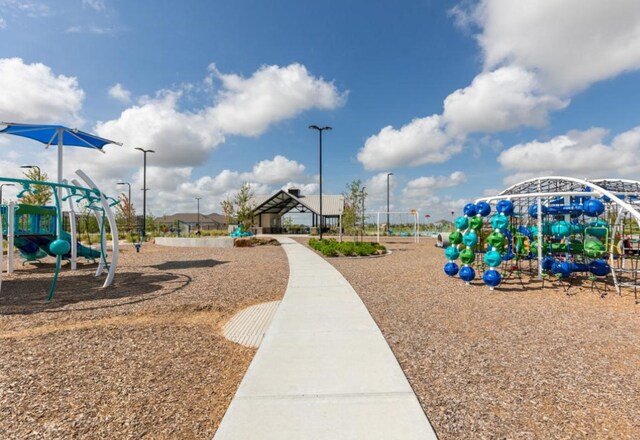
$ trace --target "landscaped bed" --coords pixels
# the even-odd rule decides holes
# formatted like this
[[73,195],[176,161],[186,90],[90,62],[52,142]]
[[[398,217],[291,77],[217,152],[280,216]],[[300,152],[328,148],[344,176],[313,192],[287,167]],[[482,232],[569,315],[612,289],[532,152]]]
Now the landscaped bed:
[[362,256],[381,255],[386,253],[386,248],[378,243],[370,242],[362,242],[344,241],[340,242],[334,239],[327,239],[319,240],[311,238],[308,243],[309,246],[319,252],[323,255],[328,257],[349,256]]
[[264,246],[240,249],[198,248],[168,248],[146,244],[138,254],[132,246],[123,246],[119,269],[112,288],[100,290],[101,282],[92,276],[96,266],[88,266],[77,272],[63,270],[53,302],[44,301],[52,274],[52,265],[36,268],[18,266],[15,275],[5,276],[0,294],[0,439],[95,438],[211,439],[256,351],[225,340],[220,327],[237,311],[252,304],[280,299],[286,287],[289,272],[286,257],[280,246]]
[[541,290],[541,283],[534,280],[524,290],[517,279],[511,279],[494,291],[490,291],[480,280],[467,287],[458,279],[448,278],[442,271],[443,251],[433,246],[434,240],[424,240],[419,244],[384,242],[393,253],[384,259],[328,259],[356,289],[384,334],[441,439],[636,439],[640,438],[640,333],[640,306],[634,304],[633,293],[627,289],[621,298],[611,288],[605,299],[590,289],[590,281],[579,287],[572,286],[567,296],[559,284]]

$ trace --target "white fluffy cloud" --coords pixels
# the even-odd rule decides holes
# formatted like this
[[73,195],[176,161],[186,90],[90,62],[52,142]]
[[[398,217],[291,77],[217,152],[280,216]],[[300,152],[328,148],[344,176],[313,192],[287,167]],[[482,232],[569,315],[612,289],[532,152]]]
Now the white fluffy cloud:
[[128,103],[131,102],[131,92],[123,87],[120,83],[117,83],[111,87],[108,92],[109,96],[115,99],[124,103]]
[[106,8],[104,1],[105,0],[82,0],[82,2],[83,6],[87,6],[95,10],[96,11],[101,12],[105,10]]
[[263,132],[271,125],[313,108],[334,108],[343,104],[345,97],[330,83],[310,75],[302,65],[294,64],[285,67],[273,66],[264,66],[247,79],[231,74],[221,74],[213,67],[213,74],[222,81],[222,89],[218,92],[216,102],[210,106],[185,112],[179,105],[184,91],[178,90],[162,90],[153,98],[147,97],[123,111],[119,118],[97,124],[95,130],[99,135],[123,142],[130,147],[153,148],[156,152],[155,160],[157,165],[169,167],[176,166],[196,166],[204,162],[212,150],[224,141],[226,135],[232,134],[250,136],[255,136]]
[[637,154],[640,149],[640,126],[631,130],[615,136],[608,145],[604,141],[607,131],[600,128],[594,128],[584,131],[571,131],[564,135],[555,137],[546,142],[536,141],[513,146],[500,154],[498,160],[504,169],[512,173],[505,181],[509,185],[531,177],[551,174],[593,178],[622,177],[637,175],[640,171],[640,159]]
[[461,171],[456,171],[447,176],[426,176],[417,178],[409,181],[406,187],[407,190],[431,190],[457,186],[467,181],[466,175]]
[[263,66],[248,79],[235,74],[222,74],[213,66],[209,67],[222,83],[223,89],[218,93],[216,105],[207,110],[207,115],[224,133],[256,136],[264,132],[269,125],[290,118],[307,109],[331,109],[341,106],[346,98],[346,94],[340,94],[333,84],[310,75],[305,66],[295,63],[285,67],[273,66]]
[[76,78],[54,74],[48,66],[40,63],[27,64],[21,58],[5,58],[0,60],[0,113],[4,119],[13,122],[49,122],[64,123],[72,125],[81,125],[80,113],[85,94],[79,86]]
[[[465,26],[477,25],[481,31],[476,37],[483,51],[484,67],[468,87],[454,91],[445,99],[443,114],[417,119],[399,130],[387,127],[367,139],[358,156],[359,161],[368,169],[381,169],[388,166],[411,166],[447,160],[462,149],[458,146],[469,134],[498,132],[524,126],[541,127],[545,125],[551,112],[560,110],[568,106],[571,95],[598,81],[640,68],[640,2],[633,0],[613,0],[609,2],[570,0],[559,2],[555,0],[522,1],[504,0],[482,0],[477,3],[467,3],[452,10],[458,24]],[[438,135],[435,142],[431,142],[428,155],[418,145],[426,145],[415,126],[417,121],[438,119]],[[398,144],[407,139],[410,146]]]
[[385,169],[408,165],[417,166],[429,163],[440,163],[446,161],[455,154],[460,153],[462,146],[458,141],[445,133],[443,128],[442,119],[438,114],[414,120],[399,129],[388,126],[382,129],[379,133],[368,138],[358,154],[358,159],[366,169],[373,170]]
[[299,179],[304,175],[305,166],[293,160],[290,160],[285,157],[280,155],[276,155],[273,160],[263,160],[254,165],[252,172],[242,174],[244,180],[270,184],[281,184],[290,180]]
[[640,68],[640,2],[633,0],[588,1],[580,0],[539,0],[533,1],[483,0],[472,13],[475,20],[483,28],[478,40],[485,54],[485,66],[487,70],[506,64],[516,65],[538,73],[543,84],[550,89],[563,93],[572,92],[583,88],[594,82],[615,76],[622,72]]
[[444,102],[444,119],[448,124],[448,130],[452,133],[462,135],[475,132],[495,132],[507,130],[520,126],[528,126],[541,127],[546,125],[549,112],[561,109],[569,105],[567,101],[541,91],[534,74],[516,66],[511,66],[498,69],[494,71],[482,73],[475,77],[471,85],[463,89],[459,89],[448,96]]
[[139,147],[156,151],[152,159],[157,166],[171,167],[198,166],[206,160],[211,149],[223,142],[224,138],[218,129],[208,124],[202,113],[190,113],[180,111],[177,105],[182,93],[171,91],[164,91],[154,98],[148,98],[133,106],[123,111],[118,119],[97,124],[95,131],[99,135],[109,139],[117,140],[124,143],[127,149],[119,152],[116,159],[112,154],[111,160],[130,160],[133,154],[141,154],[131,150],[132,148]]

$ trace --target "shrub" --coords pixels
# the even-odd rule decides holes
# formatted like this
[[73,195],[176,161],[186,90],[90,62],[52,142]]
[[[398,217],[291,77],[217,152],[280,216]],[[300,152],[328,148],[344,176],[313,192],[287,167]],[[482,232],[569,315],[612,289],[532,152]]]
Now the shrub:
[[328,257],[345,256],[367,256],[386,252],[386,247],[376,243],[363,242],[359,243],[355,242],[338,242],[334,239],[319,240],[312,238],[309,242],[309,246]]

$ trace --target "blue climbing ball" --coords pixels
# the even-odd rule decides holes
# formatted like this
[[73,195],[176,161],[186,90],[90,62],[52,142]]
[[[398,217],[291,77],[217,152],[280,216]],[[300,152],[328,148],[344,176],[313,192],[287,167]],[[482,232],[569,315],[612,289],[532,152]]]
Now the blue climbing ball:
[[563,278],[568,277],[569,277],[571,273],[570,271],[570,267],[569,263],[565,262],[554,262],[551,268],[551,271],[555,274],[560,274]]
[[496,205],[496,209],[498,213],[502,213],[507,216],[509,216],[513,214],[514,210],[514,206],[512,202],[508,200],[500,200]]
[[[531,205],[528,210],[529,215],[534,218],[537,218],[537,203],[532,205]],[[542,205],[542,214],[544,215],[548,213],[548,207],[544,205]]]
[[477,212],[477,208],[475,204],[471,203],[469,203],[465,205],[463,209],[463,212],[466,216],[471,217],[475,216]]
[[487,265],[491,267],[495,267],[499,266],[502,262],[502,258],[499,252],[495,251],[491,251],[487,252],[484,257],[484,261]]
[[605,208],[603,202],[597,199],[589,199],[584,202],[583,206],[584,214],[590,217],[596,217],[602,214]]
[[548,271],[552,269],[552,265],[553,265],[555,261],[553,257],[549,256],[544,256],[541,262],[541,266],[543,270],[547,270]]
[[453,262],[447,262],[444,267],[444,271],[447,275],[452,277],[456,275],[458,272],[459,268],[457,264]]
[[589,269],[592,274],[596,276],[604,276],[608,275],[611,271],[609,264],[605,260],[600,259],[592,261],[589,265]]
[[469,225],[468,218],[464,216],[459,216],[455,221],[455,225],[457,229],[461,230],[465,230],[467,229]]
[[501,275],[499,272],[494,269],[490,269],[490,270],[485,271],[483,275],[483,280],[486,285],[493,288],[493,287],[497,287],[501,282]]
[[459,270],[459,275],[462,280],[466,282],[469,282],[475,279],[475,273],[474,269],[470,266],[464,266]]
[[475,231],[471,230],[470,230],[463,235],[463,242],[466,246],[471,247],[472,247],[476,245],[478,241],[478,237]]
[[67,241],[58,239],[54,241],[49,245],[49,249],[51,253],[57,256],[61,256],[67,254],[70,250],[71,247],[69,242]]
[[476,211],[480,216],[484,217],[488,216],[491,212],[491,207],[489,203],[485,202],[479,202],[476,206]]
[[451,261],[456,260],[459,256],[459,251],[457,247],[455,246],[450,246],[445,249],[445,255],[447,259]]

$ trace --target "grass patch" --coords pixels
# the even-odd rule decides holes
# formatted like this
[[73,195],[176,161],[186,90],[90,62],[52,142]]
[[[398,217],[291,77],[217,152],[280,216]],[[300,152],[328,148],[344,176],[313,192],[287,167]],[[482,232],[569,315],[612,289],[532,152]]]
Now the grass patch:
[[310,247],[328,257],[349,256],[364,256],[377,255],[386,253],[386,248],[378,243],[364,242],[339,242],[334,239],[327,239],[319,240],[312,238],[308,241]]

